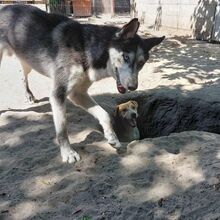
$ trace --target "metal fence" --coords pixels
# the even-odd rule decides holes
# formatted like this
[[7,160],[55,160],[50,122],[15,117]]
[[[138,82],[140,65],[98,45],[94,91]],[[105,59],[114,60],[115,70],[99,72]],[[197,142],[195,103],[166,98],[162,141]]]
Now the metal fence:
[[0,0],[0,4],[2,5],[9,4],[27,4],[44,5],[47,11],[53,13],[58,13],[68,15],[72,15],[78,17],[86,17],[94,15],[98,16],[99,15],[105,14],[109,14],[113,16],[116,15],[121,15],[130,14],[130,0]]

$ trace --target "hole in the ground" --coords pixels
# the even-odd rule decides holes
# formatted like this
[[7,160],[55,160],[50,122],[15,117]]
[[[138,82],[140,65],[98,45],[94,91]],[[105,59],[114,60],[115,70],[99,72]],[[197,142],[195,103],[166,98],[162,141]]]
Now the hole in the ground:
[[[179,133],[179,132],[195,130],[199,131],[203,131],[220,134],[220,102],[210,102],[202,100],[198,98],[186,97],[170,97],[154,95],[155,94],[147,95],[146,94],[131,98],[139,103],[139,111],[138,126],[140,133],[140,139],[152,137],[166,136],[172,133]],[[128,99],[121,101],[123,102],[128,100]]]

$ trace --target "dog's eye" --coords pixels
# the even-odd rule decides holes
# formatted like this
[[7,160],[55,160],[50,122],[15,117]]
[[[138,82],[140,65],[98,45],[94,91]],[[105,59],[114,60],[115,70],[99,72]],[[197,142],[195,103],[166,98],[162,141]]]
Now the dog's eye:
[[122,111],[124,114],[127,110],[128,109],[123,109]]
[[130,59],[128,55],[127,54],[123,54],[124,61],[128,63],[130,62]]

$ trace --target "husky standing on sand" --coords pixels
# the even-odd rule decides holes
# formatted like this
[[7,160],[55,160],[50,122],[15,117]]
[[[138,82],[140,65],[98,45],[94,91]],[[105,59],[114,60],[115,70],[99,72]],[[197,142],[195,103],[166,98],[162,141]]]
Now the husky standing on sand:
[[128,90],[136,90],[138,86],[138,73],[149,58],[149,50],[160,43],[165,37],[158,38],[142,39],[136,34],[139,27],[138,19],[134,19],[121,28],[109,26],[102,26],[86,24],[81,24],[66,17],[61,15],[49,14],[31,6],[14,5],[5,7],[0,10],[0,62],[4,49],[11,51],[20,59],[23,68],[25,79],[25,86],[29,99],[35,99],[28,86],[28,81],[27,77],[32,68],[40,73],[49,77],[53,80],[52,89],[50,97],[57,139],[60,146],[61,154],[63,162],[73,163],[80,160],[79,154],[70,147],[66,123],[66,96],[76,105],[81,107],[98,119],[103,128],[105,136],[109,143],[117,149],[121,146],[111,124],[110,118],[107,112],[100,107],[86,92],[92,83],[103,78],[112,76],[116,81],[117,88],[120,93],[124,93]]

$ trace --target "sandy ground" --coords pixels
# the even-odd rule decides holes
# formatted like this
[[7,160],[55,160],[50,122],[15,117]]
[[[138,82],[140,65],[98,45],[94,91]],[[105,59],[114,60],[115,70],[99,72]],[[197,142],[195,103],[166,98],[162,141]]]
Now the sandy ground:
[[[127,153],[119,154],[105,142],[101,133],[96,130],[97,121],[92,117],[82,110],[68,103],[68,116],[70,140],[73,147],[80,153],[82,160],[74,165],[62,164],[58,148],[54,140],[55,134],[52,119],[51,110],[48,100],[50,80],[32,71],[30,78],[30,86],[34,94],[42,102],[32,105],[26,103],[21,79],[20,66],[15,57],[4,57],[1,70],[0,87],[0,219],[82,219],[86,220],[97,219],[220,219],[220,135],[195,131],[184,132],[177,134],[133,142],[127,146]],[[138,90],[147,92],[151,91],[166,92],[174,96],[194,96],[209,101],[220,102],[220,71],[219,67],[220,51],[219,45],[209,44],[192,40],[186,37],[169,37],[163,44],[152,52],[151,58],[140,73]],[[115,83],[112,79],[106,79],[94,84],[89,91],[98,102],[110,105],[115,105],[118,96]]]

